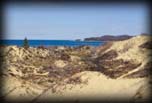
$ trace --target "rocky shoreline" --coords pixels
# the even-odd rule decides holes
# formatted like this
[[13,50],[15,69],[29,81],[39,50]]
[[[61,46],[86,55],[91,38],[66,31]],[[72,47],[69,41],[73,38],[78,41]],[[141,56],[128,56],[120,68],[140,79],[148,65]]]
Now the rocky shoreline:
[[[98,81],[94,84],[102,86],[95,89],[96,91],[95,95],[102,93],[101,97],[106,98],[103,93],[104,89],[101,91],[105,84],[101,81],[107,82],[105,89],[110,97],[112,98],[115,94],[119,95],[119,90],[127,88],[127,90],[132,88],[133,92],[122,90],[123,95],[124,97],[126,92],[127,94],[126,98],[130,100],[134,99],[138,99],[149,98],[145,94],[147,95],[147,87],[147,83],[149,75],[148,71],[150,70],[152,61],[151,60],[151,50],[150,46],[151,41],[151,37],[143,35],[141,35],[127,40],[114,42],[109,42],[102,46],[98,47],[87,46],[73,47],[54,47],[50,48],[40,47],[30,47],[26,49],[22,47],[12,46],[1,46],[1,53],[2,73],[1,77],[3,78],[2,93],[6,100],[16,100],[22,97],[23,98],[30,101],[37,101],[42,100],[39,98],[48,98],[59,97],[63,97],[72,95],[77,100],[82,99],[78,92],[77,93],[77,88],[80,87],[78,90],[82,94],[90,90],[93,86],[91,82]],[[110,83],[116,83],[115,89],[118,89],[118,92],[110,91]],[[140,94],[140,98],[134,94],[144,90],[144,93]],[[134,87],[132,87],[137,81],[140,82]],[[121,87],[117,86],[120,82]],[[91,79],[83,79],[87,77]],[[144,89],[138,89],[142,87]],[[48,94],[47,91],[51,91]]]

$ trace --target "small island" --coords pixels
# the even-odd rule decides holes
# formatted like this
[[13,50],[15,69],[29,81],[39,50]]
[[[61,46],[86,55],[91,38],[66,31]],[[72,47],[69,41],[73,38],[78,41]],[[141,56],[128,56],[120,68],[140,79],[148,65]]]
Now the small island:
[[74,41],[83,41],[81,39],[77,39]]

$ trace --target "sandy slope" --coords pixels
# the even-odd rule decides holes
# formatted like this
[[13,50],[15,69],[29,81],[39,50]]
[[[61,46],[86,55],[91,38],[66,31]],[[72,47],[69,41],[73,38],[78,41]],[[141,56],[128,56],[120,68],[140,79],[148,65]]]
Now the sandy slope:
[[[97,72],[93,72],[85,71],[87,72],[82,72],[75,75],[75,77],[81,77],[82,81],[86,81],[87,79],[87,82],[83,84],[72,85],[70,84],[59,87],[57,88],[64,88],[64,89],[59,91],[59,92],[52,94],[51,89],[44,93],[38,100],[45,100],[49,98],[52,99],[57,98],[57,100],[65,100],[63,99],[72,100],[93,100],[129,100],[133,100],[136,93],[141,86],[146,86],[148,82],[147,78],[128,79],[112,79],[108,78],[104,75],[101,73]],[[147,94],[143,94],[143,95],[147,95],[149,91],[147,89]],[[58,98],[59,96],[60,98],[60,99]],[[147,97],[142,97],[145,98]],[[50,98],[51,97],[53,98]]]
[[117,51],[118,55],[119,56],[115,59],[133,60],[131,61],[136,62],[138,63],[141,62],[146,62],[150,60],[149,54],[151,54],[151,51],[145,50],[146,49],[141,49],[140,46],[141,45],[147,42],[148,41],[150,41],[150,37],[141,35],[140,35],[138,36],[137,36],[127,40],[114,42],[112,46],[104,52],[106,52],[112,50],[113,50]]
[[41,93],[44,89],[44,88],[40,86],[33,83],[31,83],[27,81],[14,77],[10,76],[6,77],[4,77],[3,82],[2,93],[5,97],[6,100],[13,101],[15,100],[16,102],[16,100],[21,101],[23,100],[30,101],[36,97],[37,97],[37,95]]
[[86,72],[76,73],[72,78],[75,78],[80,77],[82,83],[78,84],[71,84],[57,85],[55,89],[57,91],[53,92],[51,87],[46,88],[29,82],[14,78],[15,77],[6,78],[4,87],[3,91],[5,91],[4,94],[9,101],[15,100],[19,100],[21,101],[23,100],[37,102],[35,101],[47,100],[51,100],[49,101],[55,100],[59,101],[66,100],[80,101],[87,100],[108,100],[106,101],[115,100],[129,100],[127,101],[134,100],[136,97],[137,93],[141,91],[142,92],[141,97],[142,95],[142,99],[147,99],[149,92],[149,88],[142,88],[148,86],[148,79],[146,78],[126,79],[113,79],[109,78],[101,73],[97,72],[84,71]]
[[[117,78],[122,78],[127,77],[127,76],[139,71],[145,70],[146,68],[149,69],[148,65],[146,64],[150,64],[152,61],[151,62],[152,55],[151,50],[145,47],[146,48],[143,48],[140,46],[146,43],[151,43],[151,37],[149,36],[140,35],[135,37],[134,37],[130,39],[122,41],[113,42],[107,46],[105,45],[106,50],[103,51],[103,47],[101,46],[102,47],[98,49],[98,53],[102,56],[103,55],[104,60],[104,64],[102,58],[97,60],[101,60],[102,65],[101,66],[106,68],[105,71],[110,73],[110,68],[113,72],[114,71],[116,70],[117,72],[121,71],[120,75],[118,72],[118,76],[114,76]],[[111,66],[109,66],[108,63],[111,63]],[[124,69],[127,71],[123,73]],[[111,69],[111,67],[112,66],[115,67]],[[108,59],[108,55],[109,57],[111,59]],[[126,63],[128,62],[129,64]],[[122,67],[123,67],[125,68],[121,68]],[[109,72],[108,70],[109,68]],[[107,72],[106,74],[108,74]]]

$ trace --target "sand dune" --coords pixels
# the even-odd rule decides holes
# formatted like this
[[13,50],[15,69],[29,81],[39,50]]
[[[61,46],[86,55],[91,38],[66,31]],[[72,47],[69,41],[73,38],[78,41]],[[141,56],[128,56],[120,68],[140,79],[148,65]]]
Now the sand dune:
[[91,47],[67,48],[63,47],[57,48],[35,48],[31,47],[28,49],[21,47],[13,46],[9,46],[1,47],[2,51],[2,55],[3,59],[1,68],[3,69],[2,76],[3,80],[2,91],[3,96],[6,100],[11,101],[15,100],[24,101],[32,101],[34,102],[44,100],[60,100],[58,101],[67,100],[79,101],[90,100],[105,100],[109,101],[118,100],[136,101],[141,100],[148,100],[149,96],[149,87],[150,87],[148,70],[150,70],[151,66],[151,55],[150,48],[144,45],[146,43],[151,41],[148,36],[141,35],[127,40],[114,42],[105,45],[100,47],[95,48]]

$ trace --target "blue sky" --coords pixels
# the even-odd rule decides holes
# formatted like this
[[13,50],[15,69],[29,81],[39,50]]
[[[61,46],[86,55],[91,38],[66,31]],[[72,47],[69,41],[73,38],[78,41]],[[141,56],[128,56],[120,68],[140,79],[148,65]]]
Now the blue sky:
[[139,5],[135,4],[135,5],[131,4],[121,5],[114,5],[88,4],[82,4],[84,5],[76,4],[42,4],[38,5],[34,4],[20,5],[14,4],[10,4],[5,7],[5,38],[8,39],[24,39],[25,36],[29,39],[48,39],[67,40],[71,39],[73,40],[78,39],[82,39],[88,37],[93,37],[105,35],[123,35],[121,34],[137,35],[143,33],[148,33],[147,26],[147,15],[148,17],[147,9],[146,5]]

